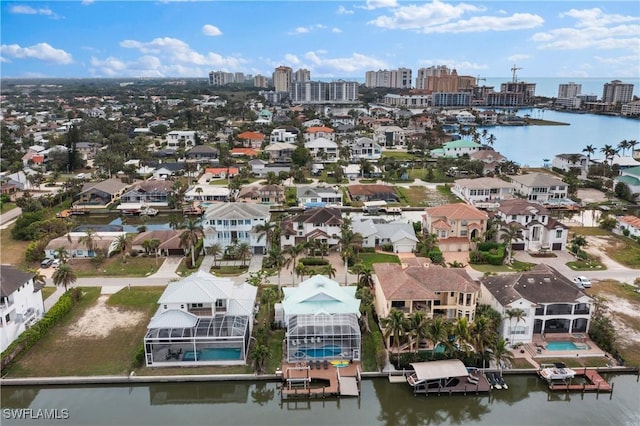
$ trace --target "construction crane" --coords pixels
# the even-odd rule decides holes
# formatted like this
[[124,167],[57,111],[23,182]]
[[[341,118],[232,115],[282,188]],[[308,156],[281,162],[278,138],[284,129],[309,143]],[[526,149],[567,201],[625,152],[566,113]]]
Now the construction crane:
[[476,86],[479,86],[479,82],[481,81],[485,81],[486,83],[486,78],[480,78],[480,75],[478,75],[476,79]]
[[512,78],[512,82],[515,83],[517,82],[516,71],[519,70],[524,69],[519,67],[518,67],[514,64],[511,70],[513,74]]

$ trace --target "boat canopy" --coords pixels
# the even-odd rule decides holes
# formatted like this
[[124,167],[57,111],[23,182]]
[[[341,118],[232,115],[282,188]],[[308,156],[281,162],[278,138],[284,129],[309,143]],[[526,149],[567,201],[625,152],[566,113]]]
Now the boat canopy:
[[462,361],[457,359],[453,359],[449,360],[445,360],[411,363],[410,365],[414,368],[417,378],[417,382],[437,380],[452,377],[468,376],[468,372],[466,367]]

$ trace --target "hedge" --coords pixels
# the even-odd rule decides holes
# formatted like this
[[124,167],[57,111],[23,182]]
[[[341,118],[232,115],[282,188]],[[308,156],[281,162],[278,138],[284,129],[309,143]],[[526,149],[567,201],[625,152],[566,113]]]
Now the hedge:
[[1,357],[0,368],[3,372],[17,357],[32,347],[42,338],[43,338],[50,329],[64,318],[70,312],[77,302],[79,289],[70,289],[61,296],[60,298],[43,317],[30,328],[26,330],[2,352]]
[[304,264],[304,266],[321,266],[328,265],[329,263],[328,259],[323,258],[319,257],[307,257],[299,260],[299,262]]
[[493,265],[503,265],[506,254],[505,246],[501,244],[490,242],[479,243],[477,254],[472,256],[474,263],[487,263]]

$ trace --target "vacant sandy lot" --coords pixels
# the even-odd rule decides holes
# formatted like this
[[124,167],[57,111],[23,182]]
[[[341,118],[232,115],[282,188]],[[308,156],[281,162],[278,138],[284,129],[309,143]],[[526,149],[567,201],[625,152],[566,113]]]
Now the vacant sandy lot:
[[97,300],[95,305],[87,309],[81,318],[74,324],[69,327],[68,334],[72,337],[87,337],[102,338],[106,337],[114,330],[120,328],[129,328],[137,326],[145,317],[144,313],[132,311],[124,311],[105,305],[109,295],[101,295]]

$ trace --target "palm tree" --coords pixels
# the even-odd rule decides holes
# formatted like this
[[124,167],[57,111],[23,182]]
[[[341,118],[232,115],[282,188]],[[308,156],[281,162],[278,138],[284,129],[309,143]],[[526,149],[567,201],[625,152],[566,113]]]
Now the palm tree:
[[505,312],[510,324],[510,342],[513,347],[513,343],[514,345],[513,338],[514,332],[511,323],[514,318],[516,319],[516,327],[519,322],[525,318],[526,314],[524,310],[519,308],[512,308],[514,309],[509,309]]
[[454,343],[456,344],[459,351],[464,352],[468,356],[470,352],[471,332],[470,325],[466,317],[460,317],[455,323],[452,329],[452,333],[454,337]]
[[66,248],[66,247],[62,246],[64,247],[59,247],[55,249],[54,254],[55,258],[59,260],[62,263],[66,263],[69,258],[69,253]]
[[208,247],[207,246],[206,252],[214,258],[214,266],[216,265],[217,259],[223,252],[222,247],[219,243],[215,243]]
[[491,346],[492,352],[492,357],[500,369],[502,369],[502,365],[504,364],[510,367],[510,363],[513,361],[514,357],[505,340],[503,339],[495,339]]
[[132,239],[131,235],[127,234],[123,234],[116,238],[115,243],[116,243],[115,250],[121,252],[122,256],[123,261],[125,257],[127,252],[130,248],[132,244]]
[[373,289],[374,285],[373,276],[373,271],[370,267],[366,266],[362,271],[360,277],[359,282],[358,282],[360,286],[364,286]]
[[254,366],[259,374],[265,372],[265,366],[266,360],[271,357],[271,353],[269,347],[266,345],[257,343],[249,353],[249,357],[253,362]]
[[285,263],[287,267],[291,264],[294,275],[294,279],[293,283],[295,286],[295,279],[296,259],[303,253],[306,248],[304,241],[295,245],[289,246],[284,249],[284,253],[289,256]]
[[605,158],[605,163],[608,159],[609,161],[609,165],[612,166],[613,157],[616,155],[617,151],[612,145],[607,144],[602,148],[599,150],[604,154]]
[[67,286],[75,283],[77,279],[75,272],[70,265],[62,263],[55,271],[52,276],[53,281],[54,285],[58,286],[63,285],[65,289],[65,293],[67,290]]
[[589,144],[581,151],[584,152],[587,154],[587,168],[589,168],[591,155],[595,154],[596,150],[596,148],[592,146],[594,145]]
[[394,308],[392,308],[387,317],[382,319],[381,321],[384,328],[384,336],[386,340],[393,336],[393,342],[396,347],[397,355],[397,362],[400,363],[399,355],[401,339],[405,334],[408,327],[408,321],[403,312]]
[[262,290],[261,298],[264,304],[265,302],[268,308],[267,313],[267,317],[271,320],[271,304],[277,300],[280,296],[280,291],[277,287],[269,286]]
[[269,221],[255,226],[254,231],[258,235],[257,239],[258,243],[262,238],[266,236],[266,244],[268,248],[270,245],[273,241],[273,234],[275,229],[278,225],[275,222]]
[[241,259],[241,266],[244,268],[246,265],[246,260],[251,254],[251,247],[248,243],[244,242],[239,244],[237,248],[235,253],[237,257]]
[[281,286],[281,271],[286,261],[286,259],[283,255],[280,247],[273,245],[267,253],[266,260],[267,264],[271,267],[276,268],[277,272],[278,280],[278,288],[282,287]]
[[185,248],[191,255],[191,267],[195,267],[195,246],[198,242],[201,237],[204,237],[203,227],[197,219],[189,218],[181,227],[183,231],[180,236],[180,243],[181,247]]
[[301,262],[299,262],[294,269],[294,275],[298,276],[301,280],[305,277],[303,276],[306,275],[308,270],[307,269],[305,265]]
[[629,140],[628,142],[628,146],[630,150],[631,154],[632,159],[635,151],[635,146],[638,145],[638,141],[634,140]]
[[33,275],[33,279],[34,283],[36,283],[40,284],[44,286],[46,283],[46,276],[40,272],[40,269],[35,268],[37,269],[31,269],[30,271]]
[[482,368],[484,368],[484,359],[486,350],[495,339],[495,333],[493,330],[491,321],[483,316],[478,316],[473,324],[471,328],[471,333],[473,345],[477,353],[480,355],[482,363]]
[[420,344],[423,340],[428,338],[428,329],[429,319],[423,311],[415,311],[410,315],[409,320],[409,331],[412,338],[412,342],[415,346],[415,352],[418,353],[420,346]]
[[626,151],[629,147],[629,142],[625,139],[624,138],[617,146],[618,150],[621,150],[623,157],[626,153]]
[[512,259],[512,244],[514,240],[522,239],[522,232],[517,222],[511,222],[505,227],[501,228],[501,240],[505,243],[507,254],[506,259],[509,264]]
[[102,239],[102,237],[96,234],[94,230],[88,227],[85,231],[85,235],[80,238],[79,242],[84,244],[87,249],[89,257],[95,252],[96,246],[96,238]]
[[441,317],[437,317],[430,321],[427,328],[427,332],[428,340],[433,343],[432,359],[436,352],[436,349],[439,344],[447,345],[448,341],[448,334],[447,325]]
[[328,265],[324,265],[321,269],[322,274],[326,274],[329,279],[334,278],[336,274],[336,269],[330,264],[326,264]]

